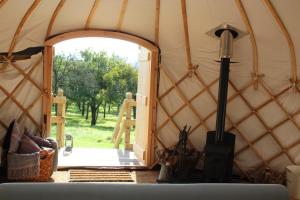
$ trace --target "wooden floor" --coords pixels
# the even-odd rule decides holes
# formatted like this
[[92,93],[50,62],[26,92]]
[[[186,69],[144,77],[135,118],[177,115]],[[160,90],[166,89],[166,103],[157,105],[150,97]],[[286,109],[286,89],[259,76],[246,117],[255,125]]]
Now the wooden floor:
[[108,149],[86,148],[73,148],[72,153],[66,153],[63,148],[59,151],[58,164],[58,169],[67,168],[78,168],[82,167],[91,168],[96,167],[94,168],[117,167],[142,167],[143,163],[138,160],[132,151],[125,150],[121,149]]

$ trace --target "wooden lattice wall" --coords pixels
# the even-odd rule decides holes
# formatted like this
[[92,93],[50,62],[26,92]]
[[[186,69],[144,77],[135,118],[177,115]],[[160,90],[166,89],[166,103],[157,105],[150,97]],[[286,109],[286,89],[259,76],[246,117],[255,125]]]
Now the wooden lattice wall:
[[[235,114],[228,111],[226,117],[227,123],[227,130],[236,134],[237,140],[234,165],[245,175],[248,176],[247,171],[269,166],[276,169],[281,170],[287,165],[300,163],[299,151],[300,149],[300,109],[291,111],[280,101],[281,97],[294,94],[299,95],[300,93],[299,88],[290,85],[283,88],[278,92],[272,91],[263,77],[256,80],[250,79],[248,83],[241,87],[237,87],[231,80],[229,83],[229,90],[228,105],[230,106],[233,101],[236,106],[242,105],[246,108],[242,111],[235,109],[235,112],[242,112],[238,117],[230,117]],[[165,117],[157,117],[164,120],[158,122],[158,126],[155,135],[159,144],[164,148],[170,147],[176,143],[170,143],[171,139],[167,140],[164,136],[164,127],[171,125],[175,135],[183,127],[183,123],[191,124],[190,119],[186,119],[182,111],[188,108],[189,115],[196,117],[197,123],[193,123],[192,129],[190,135],[190,144],[201,151],[206,137],[207,130],[214,130],[214,123],[216,115],[217,101],[217,92],[214,88],[218,87],[218,78],[206,84],[203,79],[200,72],[196,70],[192,77],[187,73],[176,81],[166,67],[161,65],[160,70],[161,74],[173,84],[170,87],[160,94],[158,98],[158,114]],[[200,84],[199,91],[195,93],[192,97],[188,98],[186,94],[187,92],[182,89],[181,84],[190,79],[196,80]],[[202,111],[193,103],[207,95],[214,102],[213,111],[206,113]],[[249,95],[258,95],[262,93],[266,94],[259,103],[251,102]],[[280,118],[265,113],[264,108],[272,106],[271,110],[276,111]],[[178,98],[183,102],[178,104],[176,108],[168,106],[170,99],[176,100]],[[172,92],[175,92],[168,101],[164,101]],[[255,130],[260,130],[250,134],[246,129]],[[252,125],[259,126],[259,128],[251,127]],[[253,90],[255,84],[258,88]],[[272,121],[273,116],[276,121]],[[179,96],[175,99],[174,95]],[[254,122],[252,124],[249,120]],[[193,137],[195,135],[199,136]]]
[[43,118],[42,107],[42,98],[44,94],[43,87],[43,57],[41,53],[32,57],[32,59],[21,61],[4,63],[1,65],[0,78],[0,124],[1,126],[0,131],[2,140],[4,135],[5,131],[9,124],[13,120],[17,120],[21,126],[22,129],[26,127],[34,132],[41,133],[42,129]]

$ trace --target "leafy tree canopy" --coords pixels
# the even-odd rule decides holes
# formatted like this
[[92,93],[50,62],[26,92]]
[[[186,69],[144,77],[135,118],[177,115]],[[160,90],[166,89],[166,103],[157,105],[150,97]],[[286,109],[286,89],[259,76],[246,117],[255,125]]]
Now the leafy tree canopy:
[[79,106],[82,103],[90,106],[92,115],[91,125],[95,125],[98,111],[101,105],[113,105],[120,106],[124,100],[126,91],[135,94],[137,89],[137,69],[130,64],[126,62],[126,60],[116,55],[108,56],[106,52],[101,51],[99,52],[95,52],[90,49],[85,50],[80,52],[80,58],[76,58],[75,56],[57,55],[54,60],[53,81],[53,92],[56,93],[59,87],[65,91],[65,94],[69,100],[78,104]]

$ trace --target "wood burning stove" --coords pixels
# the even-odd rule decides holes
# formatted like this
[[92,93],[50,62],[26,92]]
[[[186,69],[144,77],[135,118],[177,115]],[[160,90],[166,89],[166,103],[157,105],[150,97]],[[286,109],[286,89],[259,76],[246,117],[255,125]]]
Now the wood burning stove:
[[204,172],[204,180],[207,182],[231,182],[233,163],[234,155],[235,139],[235,135],[231,133],[225,131],[225,125],[226,111],[227,99],[228,85],[229,75],[230,59],[232,55],[233,44],[233,40],[242,37],[243,33],[236,29],[230,26],[225,24],[220,26],[208,33],[211,34],[215,37],[220,38],[220,74],[219,85],[218,102],[216,124],[216,131],[210,131],[207,133],[207,137],[205,149]]

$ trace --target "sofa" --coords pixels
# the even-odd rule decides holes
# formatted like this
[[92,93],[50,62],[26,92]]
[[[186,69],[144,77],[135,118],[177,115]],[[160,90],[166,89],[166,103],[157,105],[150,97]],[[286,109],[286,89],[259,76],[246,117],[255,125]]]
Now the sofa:
[[288,200],[289,198],[286,188],[280,185],[248,184],[110,184],[88,183],[9,183],[4,184],[0,184],[0,199],[3,200],[83,200],[228,200]]

